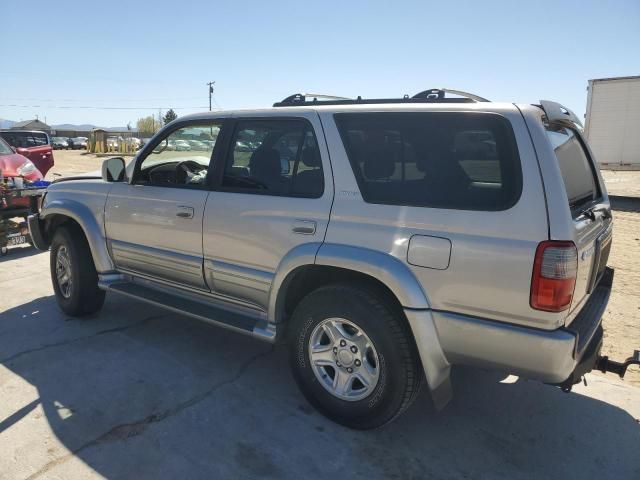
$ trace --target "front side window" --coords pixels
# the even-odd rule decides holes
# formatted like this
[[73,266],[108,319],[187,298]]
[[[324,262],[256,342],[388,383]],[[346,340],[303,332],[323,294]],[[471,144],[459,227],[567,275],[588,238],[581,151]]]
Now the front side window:
[[510,208],[518,199],[521,193],[522,177],[519,155],[511,127],[507,119],[495,114],[439,112],[367,112],[361,113],[335,114],[336,122],[364,200],[369,203],[454,209],[495,211]]
[[576,209],[595,200],[600,195],[598,186],[596,182],[595,172],[583,146],[573,130],[564,127],[554,128],[547,126],[547,135],[554,149],[567,193],[569,205],[572,209]]
[[173,131],[164,137],[142,161],[139,167],[139,173],[136,177],[135,183],[159,186],[167,186],[200,187],[206,185],[207,177],[214,147],[221,127],[220,123],[205,125],[190,125]]
[[321,161],[316,139],[310,126],[305,121],[289,120],[258,120],[254,121],[239,121],[236,127],[230,151],[226,162],[222,186],[226,189],[246,193],[317,198],[322,195],[324,185]]

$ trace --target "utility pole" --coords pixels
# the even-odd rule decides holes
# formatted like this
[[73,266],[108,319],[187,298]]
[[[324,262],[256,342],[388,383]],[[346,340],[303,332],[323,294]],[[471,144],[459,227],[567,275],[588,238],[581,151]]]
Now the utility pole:
[[214,91],[214,89],[213,85],[215,85],[215,81],[211,81],[213,82],[208,82],[207,84],[209,87],[209,111],[213,110],[212,109],[212,95]]

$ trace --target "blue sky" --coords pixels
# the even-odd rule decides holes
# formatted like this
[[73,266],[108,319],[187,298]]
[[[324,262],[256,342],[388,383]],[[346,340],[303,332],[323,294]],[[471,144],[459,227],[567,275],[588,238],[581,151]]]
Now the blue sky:
[[320,2],[236,1],[78,1],[3,0],[0,6],[0,118],[15,120],[46,117],[48,123],[90,123],[106,126],[120,126],[158,110],[173,107],[179,115],[208,109],[207,81],[216,80],[215,106],[226,108],[264,107],[294,92],[309,91],[349,96],[390,97],[442,86],[470,91],[496,101],[536,102],[541,98],[561,101],[581,115],[585,112],[587,79],[640,74],[640,1],[438,1],[324,1]]

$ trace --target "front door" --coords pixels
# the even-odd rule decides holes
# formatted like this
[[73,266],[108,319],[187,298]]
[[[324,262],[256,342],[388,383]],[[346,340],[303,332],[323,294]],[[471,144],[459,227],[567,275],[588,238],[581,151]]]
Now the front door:
[[196,123],[182,124],[168,131],[153,142],[137,160],[132,179],[127,183],[114,184],[106,203],[105,220],[108,245],[117,268],[122,271],[139,274],[188,286],[208,290],[202,271],[202,224],[206,201],[209,194],[208,185],[209,168],[221,123],[217,121],[201,121]]

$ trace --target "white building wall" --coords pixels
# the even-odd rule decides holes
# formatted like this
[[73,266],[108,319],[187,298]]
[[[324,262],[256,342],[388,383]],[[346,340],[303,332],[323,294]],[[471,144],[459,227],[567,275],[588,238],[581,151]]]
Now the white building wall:
[[590,80],[585,133],[587,139],[596,157],[602,168],[631,169],[640,169],[640,77],[614,79]]

